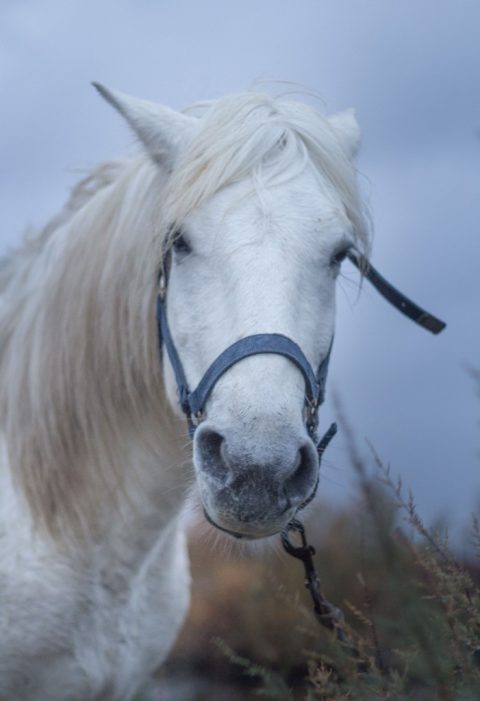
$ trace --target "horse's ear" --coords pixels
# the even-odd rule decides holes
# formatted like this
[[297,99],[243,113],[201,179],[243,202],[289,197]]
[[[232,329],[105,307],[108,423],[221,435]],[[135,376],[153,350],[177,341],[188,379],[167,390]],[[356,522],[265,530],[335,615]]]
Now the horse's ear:
[[359,149],[361,138],[360,128],[353,109],[348,109],[330,116],[328,119],[329,123],[336,133],[340,141],[344,146],[349,157],[352,159],[357,155]]
[[179,152],[188,140],[196,123],[196,119],[187,116],[174,110],[152,102],[132,97],[117,91],[110,90],[95,81],[93,85],[104,99],[114,107],[125,119],[143,144],[151,158],[156,162],[168,169],[172,167]]

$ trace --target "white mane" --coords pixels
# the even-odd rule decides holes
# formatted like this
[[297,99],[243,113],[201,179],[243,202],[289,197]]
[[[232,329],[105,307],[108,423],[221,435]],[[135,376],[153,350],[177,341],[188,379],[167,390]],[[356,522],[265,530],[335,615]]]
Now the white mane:
[[200,118],[197,132],[169,177],[144,155],[99,167],[76,187],[61,214],[10,257],[0,266],[0,408],[13,475],[28,501],[35,521],[53,533],[66,526],[77,532],[92,529],[103,501],[117,491],[124,477],[118,451],[125,448],[125,436],[155,419],[159,432],[168,430],[168,418],[159,363],[154,312],[157,269],[160,265],[163,238],[169,224],[182,222],[191,211],[221,188],[252,175],[252,187],[280,178],[290,179],[309,159],[335,188],[352,223],[359,247],[368,250],[368,232],[353,169],[328,120],[307,105],[248,92],[189,109]]

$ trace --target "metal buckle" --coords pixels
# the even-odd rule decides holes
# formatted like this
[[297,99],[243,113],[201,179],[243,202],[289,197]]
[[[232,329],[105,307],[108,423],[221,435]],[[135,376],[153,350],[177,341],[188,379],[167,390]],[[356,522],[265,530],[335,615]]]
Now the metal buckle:
[[158,279],[158,295],[161,301],[163,302],[165,301],[167,285],[166,284],[166,280],[165,273],[161,272]]
[[194,433],[200,424],[205,418],[204,412],[200,410],[194,414],[188,414],[187,416],[188,428],[190,436],[193,440]]
[[196,427],[205,419],[205,414],[203,410],[198,410],[191,418],[192,421]]
[[317,400],[311,399],[307,396],[305,396],[305,413],[304,420],[307,427],[311,435],[314,436],[316,430],[318,425],[318,409],[319,405]]

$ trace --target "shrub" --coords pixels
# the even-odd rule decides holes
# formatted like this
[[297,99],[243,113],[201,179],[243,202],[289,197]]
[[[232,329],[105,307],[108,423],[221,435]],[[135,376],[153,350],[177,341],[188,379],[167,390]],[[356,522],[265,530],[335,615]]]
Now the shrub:
[[358,478],[358,491],[355,503],[335,515],[320,506],[307,528],[313,542],[320,543],[315,561],[318,572],[322,573],[326,597],[345,611],[347,643],[340,642],[334,633],[320,626],[311,612],[311,602],[301,586],[302,565],[276,549],[261,556],[238,552],[225,559],[224,554],[197,541],[192,548],[194,595],[190,619],[181,636],[169,669],[193,667],[198,672],[239,685],[241,677],[248,680],[242,699],[257,695],[288,701],[477,701],[480,697],[480,595],[479,580],[480,528],[478,520],[473,518],[471,555],[467,561],[458,562],[443,529],[429,530],[419,516],[412,494],[406,494],[400,481],[394,482],[389,471],[372,449],[371,454],[377,473],[371,478],[350,437],[351,460]]

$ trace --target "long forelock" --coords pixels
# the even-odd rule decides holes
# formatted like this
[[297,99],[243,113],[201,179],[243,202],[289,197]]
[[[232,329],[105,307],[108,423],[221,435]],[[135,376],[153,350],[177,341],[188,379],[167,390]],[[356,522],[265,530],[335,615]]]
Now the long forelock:
[[182,154],[171,175],[166,196],[166,211],[170,223],[180,226],[189,214],[220,190],[234,183],[251,178],[253,190],[257,181],[267,185],[290,180],[300,173],[308,162],[312,163],[319,175],[327,180],[337,193],[352,225],[358,247],[368,254],[369,246],[369,216],[358,190],[356,172],[344,148],[327,119],[317,110],[305,104],[260,93],[246,93],[225,97],[220,100],[192,105],[186,111],[198,117],[198,126],[190,143]]

